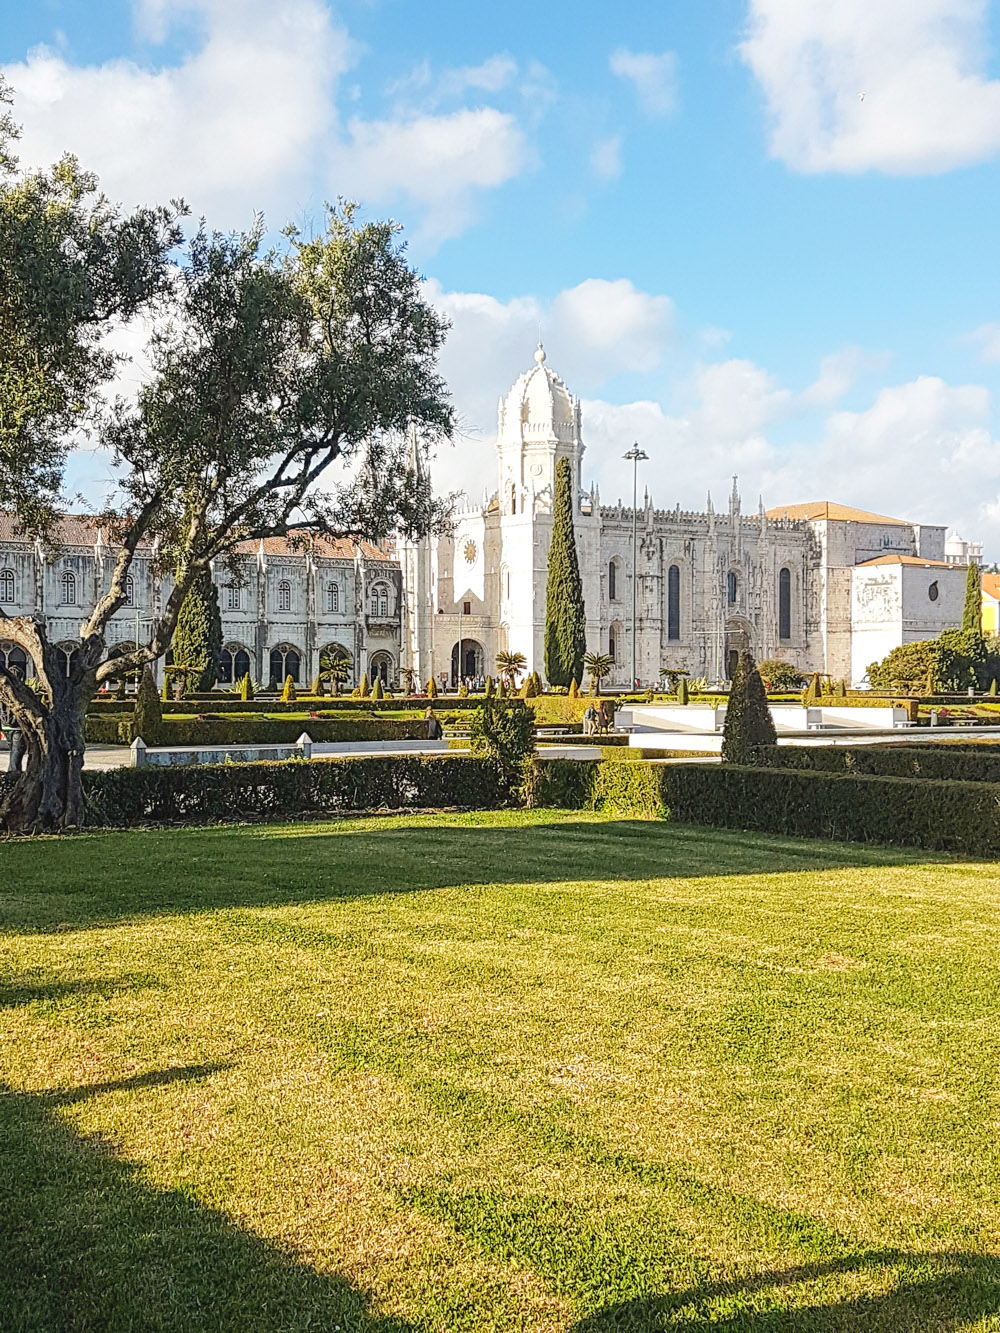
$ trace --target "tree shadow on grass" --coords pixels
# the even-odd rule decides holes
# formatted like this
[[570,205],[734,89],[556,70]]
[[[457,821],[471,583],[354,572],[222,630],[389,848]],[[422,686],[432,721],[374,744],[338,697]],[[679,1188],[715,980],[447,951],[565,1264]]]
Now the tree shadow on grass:
[[[758,1275],[741,1282],[711,1285],[610,1306],[577,1323],[570,1333],[657,1333],[681,1328],[686,1333],[845,1333],[861,1329],[869,1333],[951,1333],[1000,1311],[1000,1258],[963,1253],[908,1253],[900,1251],[874,1251]],[[864,1294],[788,1302],[775,1309],[783,1289],[853,1274],[870,1275],[873,1285],[891,1288],[882,1294]]]
[[949,855],[883,847],[786,839],[641,820],[598,821],[563,817],[507,827],[456,821],[452,823],[387,820],[376,830],[352,820],[328,825],[235,826],[94,834],[80,839],[14,843],[4,848],[8,889],[0,901],[0,928],[26,932],[71,929],[149,914],[312,903],[485,884],[561,884],[799,873],[914,864],[955,863]]
[[[64,1094],[23,1095],[0,1086],[0,1328],[15,1330],[135,1333],[139,1330],[271,1333],[340,1328],[343,1333],[413,1333],[409,1324],[372,1314],[366,1294],[336,1275],[324,1276],[304,1266],[291,1255],[239,1229],[223,1215],[205,1207],[180,1190],[157,1191],[142,1184],[136,1168],[117,1158],[114,1145],[74,1134],[48,1107],[111,1089],[108,1084]],[[153,1086],[179,1078],[202,1077],[208,1069],[165,1070],[133,1081],[134,1086]]]

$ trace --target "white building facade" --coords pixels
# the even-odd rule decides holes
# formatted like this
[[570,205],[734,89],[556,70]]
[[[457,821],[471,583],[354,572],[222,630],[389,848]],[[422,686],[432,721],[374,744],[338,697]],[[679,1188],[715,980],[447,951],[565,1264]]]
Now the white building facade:
[[[297,684],[307,685],[317,673],[324,653],[349,658],[354,685],[365,675],[392,685],[398,678],[401,645],[402,587],[400,566],[383,550],[370,544],[307,538],[301,542],[277,537],[243,549],[227,563],[217,562],[212,574],[218,590],[224,645],[219,664],[220,685],[234,683],[247,674],[263,685],[282,682],[289,674]],[[0,514],[0,607],[8,616],[39,615],[45,619],[50,640],[59,644],[68,662],[79,641],[81,623],[109,585],[115,555],[99,525],[87,518],[68,516],[60,520],[50,548],[19,538],[10,515]],[[157,574],[153,550],[141,547],[133,562],[127,586],[127,604],[114,616],[107,634],[109,645],[144,643],[171,590],[171,579]],[[13,665],[30,676],[33,668],[21,651],[4,638],[0,619],[0,665]],[[156,663],[153,671],[161,676],[163,663]]]
[[498,406],[495,489],[457,514],[453,535],[403,544],[400,551],[404,589],[403,659],[424,683],[433,675],[440,683],[492,672],[498,651],[519,652],[544,679],[544,630],[548,548],[551,538],[556,463],[565,457],[573,477],[575,537],[584,593],[588,650],[610,654],[615,664],[610,683],[623,688],[630,680],[634,631],[638,681],[652,685],[673,669],[717,684],[731,678],[736,655],[745,646],[758,658],[786,659],[804,673],[819,671],[861,686],[869,664],[902,642],[931,637],[960,622],[966,568],[945,562],[945,528],[922,526],[826,502],[743,513],[735,478],[726,507],[716,513],[710,497],[704,513],[657,508],[647,493],[636,516],[636,626],[632,626],[632,508],[602,504],[597,488],[584,489],[581,404],[547,365],[540,346],[531,369],[522,374]]

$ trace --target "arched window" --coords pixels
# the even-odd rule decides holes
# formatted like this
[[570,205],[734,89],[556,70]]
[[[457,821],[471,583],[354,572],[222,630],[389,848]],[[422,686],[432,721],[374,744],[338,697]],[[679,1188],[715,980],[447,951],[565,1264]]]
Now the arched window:
[[10,642],[0,642],[0,665],[22,680],[27,678],[29,660],[24,650]]
[[516,485],[512,484],[510,490],[510,514],[516,514]]
[[617,560],[610,560],[608,568],[608,592],[609,600],[613,601],[617,599]]
[[79,644],[71,641],[66,641],[57,645],[58,650],[61,658],[61,665],[64,676],[68,679],[72,671],[74,660],[79,650]]
[[616,665],[618,661],[618,636],[616,627],[612,626],[609,631],[608,654]]
[[300,679],[300,670],[301,656],[297,649],[287,644],[280,644],[271,651],[269,660],[271,680],[279,685],[285,680],[287,676],[291,676],[294,683],[298,684]]
[[680,640],[680,569],[676,564],[670,566],[668,572],[668,604],[667,608],[668,640]]
[[731,606],[735,604],[737,599],[737,591],[738,585],[737,576],[734,571],[729,571],[727,579],[727,584],[728,604]]
[[327,613],[340,613],[340,588],[339,583],[334,581],[327,584]]
[[60,580],[61,596],[61,603],[64,605],[76,605],[77,601],[77,582],[75,573],[67,569],[62,575]]
[[389,614],[389,586],[385,583],[381,582],[373,585],[370,597],[371,610],[370,614],[375,617],[387,618]]
[[791,577],[790,570],[786,567],[780,570],[779,575],[778,620],[779,640],[791,640]]
[[369,673],[370,683],[374,684],[375,679],[379,679],[383,686],[389,687],[393,682],[394,674],[394,663],[391,655],[383,650],[372,655],[369,662]]
[[0,572],[0,603],[13,603],[15,600],[15,578],[13,570],[9,569],[5,569]]
[[291,610],[291,585],[289,581],[283,579],[278,582],[277,587],[277,608],[279,612],[286,612]]
[[224,684],[237,683],[250,674],[250,653],[245,647],[237,643],[231,643],[226,645],[219,657],[217,676],[218,681]]
[[501,596],[504,601],[509,600],[510,596],[510,573],[508,565],[502,565],[500,573]]
[[124,605],[131,607],[134,606],[134,580],[131,575],[127,575],[124,582]]

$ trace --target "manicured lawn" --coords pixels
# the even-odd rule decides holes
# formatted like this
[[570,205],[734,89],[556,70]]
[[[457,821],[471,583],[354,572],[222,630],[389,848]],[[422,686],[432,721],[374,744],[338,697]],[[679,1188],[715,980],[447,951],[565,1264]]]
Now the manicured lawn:
[[1000,1330],[1000,872],[992,865],[579,815],[538,812],[103,835],[0,845],[0,1036],[6,1092],[0,1099],[0,1328],[59,1330],[588,1330]]

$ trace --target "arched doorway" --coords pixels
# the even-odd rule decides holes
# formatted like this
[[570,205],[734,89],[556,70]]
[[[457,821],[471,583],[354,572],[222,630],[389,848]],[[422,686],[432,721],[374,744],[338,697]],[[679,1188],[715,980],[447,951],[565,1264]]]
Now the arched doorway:
[[[30,660],[22,648],[8,641],[0,641],[0,665],[22,680],[27,680]],[[32,674],[34,665],[31,661]]]
[[301,656],[298,649],[288,644],[280,644],[271,650],[269,658],[270,680],[273,684],[280,688],[286,677],[291,676],[292,680],[296,685],[300,683],[300,672]]
[[371,685],[377,679],[381,681],[383,687],[390,687],[393,683],[395,671],[394,662],[390,653],[383,651],[373,653],[369,660],[369,675]]
[[[451,658],[451,684],[456,687],[463,680],[473,680],[485,675],[485,653],[481,644],[472,639],[463,637],[460,643],[456,642],[453,646]],[[461,670],[460,667],[460,651],[461,653]]]
[[727,622],[725,632],[725,654],[724,661],[726,678],[731,681],[734,677],[739,654],[744,651],[752,651],[751,626],[744,620],[737,617]]
[[249,650],[244,646],[238,643],[228,643],[219,656],[217,676],[219,683],[226,684],[238,683],[246,676],[250,675],[251,654]]

